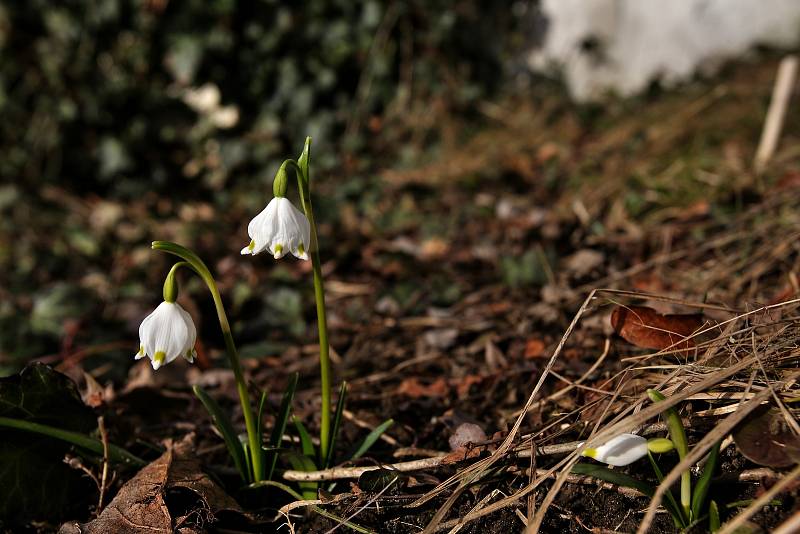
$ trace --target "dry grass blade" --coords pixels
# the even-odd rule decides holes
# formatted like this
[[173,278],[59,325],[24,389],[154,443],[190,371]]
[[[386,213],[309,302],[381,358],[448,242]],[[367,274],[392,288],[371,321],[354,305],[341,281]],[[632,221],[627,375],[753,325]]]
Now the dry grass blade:
[[[589,447],[601,443],[614,436],[640,424],[664,410],[685,400],[691,396],[701,392],[758,363],[757,356],[749,356],[726,368],[700,374],[693,378],[696,382],[679,393],[674,394],[656,405],[648,406],[637,413],[611,424],[588,440],[585,446]],[[569,476],[569,471],[565,468],[560,474],[546,496],[535,516],[526,529],[526,533],[538,532],[548,508]],[[799,299],[783,303],[764,307],[737,316],[721,323],[712,328],[719,328],[759,313],[764,313],[774,308],[795,304]],[[747,403],[754,408],[770,394],[770,388],[766,388]],[[648,514],[651,522],[657,504],[652,504],[659,502],[667,483],[665,478],[665,483],[660,486],[660,492],[651,504]],[[696,462],[714,442],[710,440],[707,444],[702,442],[706,449],[694,448],[692,456],[698,456],[690,461]],[[726,432],[743,416],[738,413],[728,419],[732,422]],[[674,468],[670,474],[673,482],[681,475]],[[571,467],[577,460],[577,456],[573,456],[566,467]],[[616,293],[612,289],[609,293]]]
[[[466,469],[463,474],[456,475],[427,494],[413,504],[418,506],[432,498],[454,482],[460,482],[460,487],[466,487],[466,484],[478,478],[484,472],[507,453],[512,446],[527,413],[565,344],[570,335],[596,295],[596,290],[590,293],[578,311],[553,353],[529,397],[521,413],[516,420],[510,432],[497,450],[488,458]],[[430,534],[435,531],[437,525],[450,507],[445,503],[426,527],[422,534]]]

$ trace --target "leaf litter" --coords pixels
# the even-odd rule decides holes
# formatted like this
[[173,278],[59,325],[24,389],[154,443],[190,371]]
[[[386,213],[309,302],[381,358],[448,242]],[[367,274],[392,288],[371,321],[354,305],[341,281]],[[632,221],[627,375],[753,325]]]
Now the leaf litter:
[[[338,469],[383,469],[362,487],[337,483],[338,496],[318,505],[365,527],[387,532],[427,531],[516,532],[539,523],[543,532],[578,532],[582,527],[635,532],[651,501],[594,479],[569,475],[577,442],[604,439],[609,432],[635,430],[665,435],[643,392],[654,386],[679,407],[693,445],[718,428],[751,400],[768,402],[791,430],[798,389],[797,287],[800,190],[790,182],[773,188],[769,179],[795,174],[790,147],[777,155],[773,176],[758,180],[742,170],[741,154],[750,151],[754,131],[737,129],[737,117],[761,113],[757,101],[768,92],[772,69],[741,68],[710,89],[707,84],[648,103],[639,115],[609,112],[610,127],[589,123],[555,99],[532,103],[507,102],[508,113],[495,114],[472,139],[442,146],[441,160],[419,168],[385,170],[387,189],[367,214],[350,204],[351,218],[321,229],[321,242],[337,242],[325,268],[332,278],[331,343],[342,356],[334,373],[349,382],[352,420],[377,422],[390,416],[398,422],[368,456]],[[169,378],[139,372],[139,386],[121,393],[90,385],[86,397],[100,409],[131,411],[130,422],[118,417],[115,425],[134,447],[197,432],[197,461],[224,475],[225,454],[201,410],[181,386],[197,380],[197,370],[176,366]],[[281,329],[258,318],[243,318],[237,329],[255,357],[244,362],[254,383],[269,386],[268,402],[274,406],[290,373],[300,370],[305,383],[296,400],[295,414],[314,429],[316,348],[273,333]],[[262,305],[284,306],[300,291],[301,267],[240,267],[227,259],[220,262],[221,286],[235,296],[236,315]],[[141,511],[160,528],[180,524],[189,530],[210,524],[222,510],[203,496],[207,488],[188,488],[195,497],[193,511],[171,511],[164,493],[170,461],[156,459],[157,487],[133,484],[116,496],[149,495],[157,505]],[[777,466],[768,471],[730,445],[723,450],[721,472],[711,489],[730,501],[754,498],[769,485],[783,483],[792,472]],[[477,424],[488,438],[449,455],[452,418]],[[776,527],[796,504],[796,489],[777,494],[781,506],[757,510],[753,519],[764,528]],[[80,328],[65,352],[68,365],[88,368],[102,387],[111,381],[101,365],[91,367],[92,351],[70,360],[84,341]],[[254,286],[280,281],[290,287],[281,304],[267,303],[236,285],[239,278]],[[337,521],[294,510],[285,520],[303,531],[328,531]],[[203,235],[196,223],[171,219],[141,233]],[[719,132],[739,131],[736,138],[706,148],[701,162],[682,139],[712,139]],[[208,383],[215,397],[229,407],[237,406],[232,382],[220,374]],[[120,280],[131,276],[144,264],[135,254],[114,260]],[[368,431],[357,424],[345,424],[340,447],[355,444]],[[146,303],[114,307],[115,320],[133,321]],[[309,310],[296,310],[287,331],[301,331]],[[189,295],[199,318],[213,314],[208,302]],[[670,521],[656,515],[651,532],[674,532]],[[206,348],[212,367],[219,354],[219,341],[209,337]],[[258,517],[268,518],[288,500],[280,497]],[[640,310],[617,318],[621,340],[610,319],[614,310]],[[221,251],[220,245],[198,238],[199,251]],[[399,444],[412,455],[400,467]],[[403,468],[403,484],[387,484]],[[140,409],[158,403],[161,414]],[[256,346],[267,330],[270,344]],[[797,144],[790,127],[787,148]],[[147,203],[129,207],[147,214]]]

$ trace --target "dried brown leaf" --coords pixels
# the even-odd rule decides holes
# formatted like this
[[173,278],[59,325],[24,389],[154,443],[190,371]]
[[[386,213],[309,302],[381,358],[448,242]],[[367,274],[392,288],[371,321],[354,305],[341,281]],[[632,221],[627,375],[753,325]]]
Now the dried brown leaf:
[[706,320],[702,314],[670,314],[664,315],[649,307],[639,306],[617,306],[611,314],[611,324],[615,331],[624,339],[630,343],[642,348],[661,350],[671,347],[677,350],[693,348],[695,344],[692,339],[686,339],[700,329]]
[[396,390],[396,394],[406,396],[412,398],[435,397],[443,397],[447,395],[449,391],[448,385],[444,378],[439,378],[429,384],[422,384],[417,377],[409,377],[402,381]]
[[[191,532],[195,528],[191,523],[214,523],[220,511],[230,511],[245,515],[237,503],[203,472],[199,462],[193,454],[192,435],[178,443],[168,445],[167,450],[161,457],[142,469],[120,489],[117,495],[96,519],[84,525],[66,524],[59,530],[63,534],[78,532],[85,534],[99,534],[113,532],[117,534],[135,534],[140,532],[167,533],[188,528]],[[189,490],[197,497],[193,501],[196,509],[182,509],[179,516],[173,517],[167,502],[167,496],[174,491]],[[190,515],[192,521],[186,521]],[[197,525],[201,531],[203,525]]]
[[734,441],[742,454],[751,461],[762,466],[776,467],[787,467],[797,463],[800,459],[798,452],[800,448],[800,438],[793,433],[781,410],[775,407],[769,408],[765,407],[754,412],[733,434]]

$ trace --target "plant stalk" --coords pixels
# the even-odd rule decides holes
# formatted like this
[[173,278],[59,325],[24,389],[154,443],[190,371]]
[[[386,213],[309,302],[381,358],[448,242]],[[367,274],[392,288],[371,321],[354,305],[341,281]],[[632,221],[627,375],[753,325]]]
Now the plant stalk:
[[211,291],[230,362],[234,373],[239,397],[242,407],[247,432],[254,482],[258,482],[263,479],[262,449],[258,437],[256,422],[252,409],[246,382],[244,378],[239,359],[224,307],[217,287],[212,278],[211,282],[206,281],[208,286]]
[[321,467],[327,465],[331,440],[331,386],[330,363],[324,288],[316,227],[310,195],[310,180],[309,163],[311,138],[307,136],[302,154],[297,160],[287,160],[283,165],[290,165],[295,169],[297,176],[301,203],[305,214],[310,224],[310,252],[311,257],[318,326],[320,353],[321,400],[320,447],[319,459]]
[[263,479],[262,448],[258,438],[257,427],[252,405],[250,401],[246,382],[242,371],[238,354],[224,307],[216,282],[205,264],[194,252],[176,243],[161,241],[153,241],[152,249],[165,251],[181,258],[203,279],[212,295],[226,347],[226,351],[236,380],[238,394],[240,399],[248,437],[250,463],[252,467],[252,481],[257,482]]

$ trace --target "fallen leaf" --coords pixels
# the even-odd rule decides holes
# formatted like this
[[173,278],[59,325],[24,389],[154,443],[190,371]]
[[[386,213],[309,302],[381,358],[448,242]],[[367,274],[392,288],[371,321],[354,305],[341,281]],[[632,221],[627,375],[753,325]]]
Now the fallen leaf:
[[601,252],[591,249],[581,249],[564,259],[563,265],[566,272],[571,276],[575,278],[583,278],[602,266],[605,260],[605,255]]
[[119,534],[135,534],[145,531],[155,533],[171,533],[182,529],[186,532],[206,531],[208,525],[216,523],[220,512],[233,512],[246,517],[239,505],[202,471],[200,464],[193,452],[193,434],[174,444],[168,444],[166,452],[156,460],[142,469],[130,480],[126,482],[98,518],[83,525],[72,523],[62,525],[59,534],[98,534],[112,532]]
[[539,358],[543,355],[545,350],[545,346],[544,342],[538,339],[527,339],[525,346],[524,357],[527,359],[534,359]]
[[651,349],[662,350],[670,347],[677,350],[684,350],[694,347],[695,343],[693,339],[685,339],[699,330],[705,322],[703,314],[661,314],[649,307],[639,306],[618,306],[612,312],[610,321],[613,328],[622,338],[638,347]]
[[479,384],[484,380],[485,376],[469,374],[460,379],[451,380],[451,384],[455,385],[457,394],[460,400],[467,396],[472,385]]
[[765,407],[754,410],[736,430],[733,434],[734,442],[744,457],[759,465],[771,467],[786,467],[800,462],[800,437],[794,434],[780,409],[776,407]]
[[448,394],[449,388],[444,378],[439,378],[427,385],[420,382],[417,377],[411,377],[403,380],[396,389],[396,394],[406,396],[411,398],[434,397],[443,397]]

